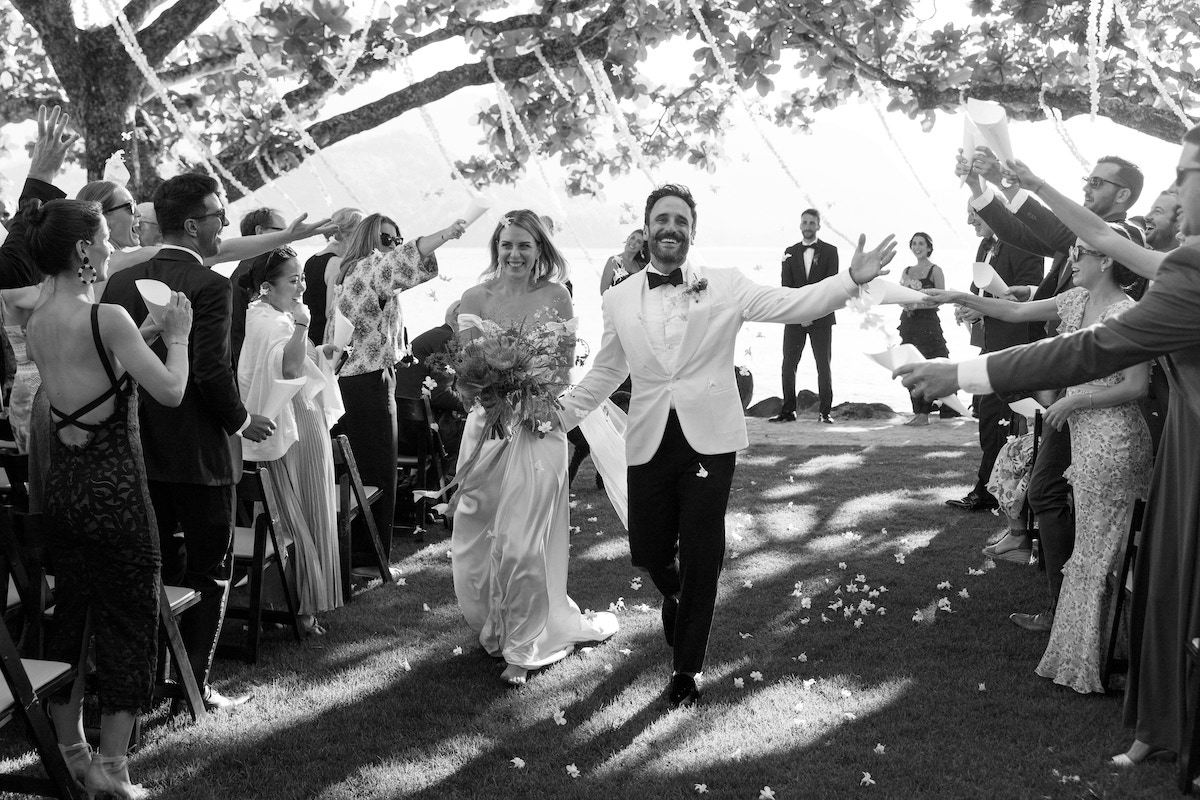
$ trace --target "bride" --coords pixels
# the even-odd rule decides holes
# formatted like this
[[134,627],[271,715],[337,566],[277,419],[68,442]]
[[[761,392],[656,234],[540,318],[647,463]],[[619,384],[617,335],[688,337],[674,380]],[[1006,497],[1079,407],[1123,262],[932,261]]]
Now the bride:
[[[615,615],[605,612],[582,614],[566,592],[570,525],[566,436],[561,430],[537,433],[518,425],[505,432],[506,438],[491,438],[484,421],[485,409],[477,406],[470,415],[460,449],[457,504],[452,541],[454,587],[462,612],[488,654],[502,656],[507,664],[500,679],[512,685],[525,684],[528,672],[566,658],[578,643],[608,639],[619,628]],[[470,340],[498,326],[529,330],[573,320],[571,297],[562,282],[566,277],[566,262],[548,236],[537,215],[527,209],[507,213],[490,238],[490,265],[481,282],[462,295],[459,320],[460,338]],[[558,382],[565,385],[574,350],[574,337],[563,337],[563,366]]]

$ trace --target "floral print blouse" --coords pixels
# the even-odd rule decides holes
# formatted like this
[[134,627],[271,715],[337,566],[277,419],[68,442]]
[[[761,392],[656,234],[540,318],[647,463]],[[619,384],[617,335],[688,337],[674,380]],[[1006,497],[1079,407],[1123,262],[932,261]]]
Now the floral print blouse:
[[[394,367],[399,358],[400,311],[397,293],[425,282],[437,274],[436,261],[423,259],[414,240],[388,252],[376,251],[354,264],[350,272],[335,290],[335,305],[355,326],[350,342],[354,349],[339,373],[343,376],[352,376]],[[334,324],[327,326],[326,339],[331,340]]]

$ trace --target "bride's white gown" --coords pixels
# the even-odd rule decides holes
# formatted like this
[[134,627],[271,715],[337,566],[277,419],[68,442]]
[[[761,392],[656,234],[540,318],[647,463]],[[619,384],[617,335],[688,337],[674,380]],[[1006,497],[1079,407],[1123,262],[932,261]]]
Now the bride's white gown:
[[[501,439],[486,439],[469,475],[460,474],[452,540],[453,576],[457,599],[466,620],[489,655],[502,656],[508,664],[531,670],[566,658],[578,643],[605,640],[618,630],[617,618],[608,611],[584,614],[567,594],[570,527],[566,436],[558,430],[541,437],[517,427],[507,445]],[[460,448],[460,470],[485,434],[482,408],[470,413]]]

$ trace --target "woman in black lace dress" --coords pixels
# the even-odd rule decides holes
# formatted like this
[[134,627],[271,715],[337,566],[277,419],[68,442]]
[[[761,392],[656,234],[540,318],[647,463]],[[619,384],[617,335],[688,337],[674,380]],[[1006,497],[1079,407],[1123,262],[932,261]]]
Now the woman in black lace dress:
[[[920,304],[904,304],[899,327],[901,342],[913,344],[926,359],[948,357],[948,351],[935,303]],[[919,290],[945,288],[945,279],[941,269],[928,258],[933,252],[932,242],[927,233],[917,232],[910,238],[910,249],[917,260],[917,264],[903,269],[900,281],[902,285]],[[913,417],[906,425],[928,425],[928,416],[934,405],[917,395],[912,395]]]
[[94,757],[84,739],[82,720],[82,674],[68,696],[52,698],[50,712],[69,768],[91,796],[102,792],[122,798],[145,798],[147,791],[129,781],[126,754],[136,714],[149,709],[157,647],[159,566],[158,535],[147,486],[138,428],[137,389],[139,385],[166,406],[181,402],[188,376],[188,342],[192,316],[187,297],[175,292],[165,313],[153,351],[122,306],[95,303],[92,283],[105,279],[110,248],[108,227],[98,203],[58,199],[43,205],[36,202],[25,209],[30,254],[47,278],[41,303],[28,322],[28,349],[41,372],[43,402],[35,402],[30,460],[41,470],[34,499],[45,514],[56,570],[56,611],[48,642],[49,658],[74,663],[79,659],[87,623],[95,637],[95,662],[100,686],[101,730],[99,752]]

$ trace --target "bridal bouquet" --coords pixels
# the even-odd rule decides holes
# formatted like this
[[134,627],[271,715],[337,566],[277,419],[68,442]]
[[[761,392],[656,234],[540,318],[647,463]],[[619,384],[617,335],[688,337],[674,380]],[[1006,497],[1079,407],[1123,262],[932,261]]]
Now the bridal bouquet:
[[447,355],[430,358],[432,370],[440,369],[454,378],[455,391],[467,406],[483,406],[486,428],[492,438],[505,438],[520,424],[542,437],[549,432],[559,404],[557,398],[567,385],[566,380],[572,361],[576,324],[574,320],[567,321],[529,322],[507,326],[488,320],[482,322],[481,335],[466,342],[454,341]]

